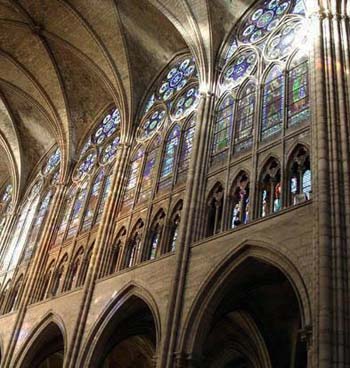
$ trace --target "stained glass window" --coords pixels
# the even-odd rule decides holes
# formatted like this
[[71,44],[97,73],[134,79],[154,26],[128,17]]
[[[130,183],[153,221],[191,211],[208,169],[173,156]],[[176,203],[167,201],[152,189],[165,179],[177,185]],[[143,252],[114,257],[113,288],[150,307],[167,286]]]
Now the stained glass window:
[[76,189],[74,185],[69,191],[69,192],[65,200],[63,209],[62,210],[61,219],[58,228],[56,237],[54,242],[56,245],[62,242],[62,241],[64,237],[67,225],[69,220],[73,202],[75,197]]
[[196,124],[196,115],[193,115],[187,123],[185,129],[182,136],[183,136],[182,140],[179,160],[178,165],[178,170],[177,181],[180,182],[185,178],[187,172],[192,151],[192,147]]
[[254,119],[255,114],[256,92],[256,88],[254,83],[248,83],[241,92],[239,98],[238,103],[236,123],[236,129],[234,143],[235,149],[234,147],[235,152],[242,151],[251,147],[253,140],[252,136]]
[[180,139],[180,133],[181,131],[179,125],[175,125],[172,129],[168,137],[166,142],[164,155],[162,163],[160,179],[160,188],[164,188],[164,187],[169,185],[170,183],[168,179],[172,177],[175,161],[177,156],[177,152]]
[[294,14],[305,15],[305,5],[303,0],[296,0],[295,6],[293,12]]
[[150,196],[155,177],[155,166],[161,140],[160,136],[157,136],[152,142],[147,153],[146,160],[143,172],[141,185],[140,194],[138,199],[139,203],[150,199]]
[[183,118],[187,116],[198,106],[199,98],[199,93],[198,86],[191,86],[183,91],[175,101],[174,104],[172,111],[172,116],[173,114],[174,119],[178,120]]
[[144,155],[144,148],[142,147],[137,150],[132,159],[131,164],[129,170],[128,179],[125,192],[124,195],[124,206],[126,206],[130,205],[135,195],[136,186],[137,184],[137,180],[141,165]]
[[307,35],[305,32],[306,24],[299,20],[292,20],[287,22],[279,29],[272,34],[265,48],[265,57],[270,60],[281,60],[291,55],[291,53],[295,50],[296,46],[304,45],[307,41]]
[[90,195],[88,202],[83,219],[82,231],[83,230],[84,231],[90,228],[92,223],[93,217],[98,204],[98,200],[100,192],[100,190],[103,180],[105,173],[105,172],[102,168],[99,173],[96,177],[92,185]]
[[151,260],[155,259],[157,252],[158,246],[160,239],[160,231],[157,227],[151,237],[151,242],[150,246],[149,255],[148,259]]
[[256,43],[260,41],[272,31],[278,27],[283,16],[288,13],[292,5],[292,0],[287,0],[283,1],[279,0],[269,0],[267,1],[259,1],[257,5],[253,9],[245,18],[242,23],[239,33],[239,38],[241,42],[245,44]]
[[50,173],[59,165],[61,158],[61,153],[59,148],[56,148],[56,149],[53,153],[49,158],[43,170],[43,174],[46,175]]
[[301,59],[300,63],[296,65],[294,63],[289,72],[288,89],[288,126],[292,126],[304,122],[309,121],[310,116],[309,105],[309,97],[308,74],[308,61]]
[[110,194],[111,186],[112,174],[108,174],[110,175],[106,176],[103,190],[102,195],[98,209],[98,212],[97,217],[95,222],[96,224],[100,223],[102,216],[103,211],[109,195]]
[[195,75],[196,69],[195,64],[193,58],[188,57],[174,65],[163,80],[158,91],[159,96],[163,101],[167,101],[170,99],[187,84],[191,76]]
[[152,111],[150,114],[146,115],[145,119],[141,125],[139,132],[139,138],[142,139],[146,139],[151,137],[162,125],[164,121],[166,116],[166,112],[164,108],[165,107],[161,107]]
[[282,72],[278,66],[274,66],[269,73],[266,79],[263,95],[262,127],[261,135],[261,139],[263,140],[281,131],[283,118],[284,100],[284,77]]
[[258,59],[255,50],[250,49],[238,54],[228,66],[224,70],[222,79],[221,83],[226,87],[224,88],[234,87],[243,82],[245,78],[252,74],[257,64]]
[[95,165],[97,160],[97,155],[96,151],[93,151],[88,153],[81,159],[80,163],[75,171],[74,175],[74,179],[77,180],[82,180],[87,174],[91,172]]
[[81,213],[82,213],[87,195],[88,189],[88,182],[84,182],[80,189],[79,188],[78,194],[75,200],[72,211],[69,228],[68,227],[67,239],[72,238],[70,237],[74,236],[78,229],[79,222]]
[[116,132],[119,127],[120,121],[120,114],[118,109],[114,109],[111,113],[106,115],[103,120],[99,127],[97,129],[93,136],[93,142],[96,144],[100,144],[104,142],[107,138],[111,136]]
[[101,163],[104,165],[110,164],[115,158],[117,154],[118,146],[120,142],[120,137],[115,137],[112,142],[108,144],[103,148],[101,158]]
[[46,215],[48,211],[51,201],[53,195],[52,191],[49,191],[43,198],[38,211],[35,217],[33,225],[31,230],[28,244],[26,248],[25,257],[26,260],[30,258],[32,256],[33,250],[38,239],[39,234]]
[[234,101],[233,97],[229,94],[220,102],[216,114],[216,119],[214,127],[214,134],[212,146],[212,163],[220,162],[222,159],[226,158],[229,146],[233,119]]

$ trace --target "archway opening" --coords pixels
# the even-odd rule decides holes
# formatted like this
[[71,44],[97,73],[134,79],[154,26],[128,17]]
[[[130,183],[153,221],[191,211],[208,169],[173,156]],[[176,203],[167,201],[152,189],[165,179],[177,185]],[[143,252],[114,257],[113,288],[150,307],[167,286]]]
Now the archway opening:
[[89,367],[96,367],[111,368],[115,367],[124,368],[150,368],[154,366],[154,362],[157,342],[156,327],[153,315],[150,309],[146,303],[136,296],[131,296],[122,307],[118,309],[108,324],[101,336],[97,345],[94,350],[92,361]]
[[198,334],[202,336],[197,340],[197,347],[202,367],[229,368],[269,368],[273,367],[286,368],[307,368],[307,349],[302,328],[302,317],[297,297],[291,283],[281,271],[272,265],[256,259],[249,258],[241,264],[223,284],[209,305],[209,309],[199,327]]
[[64,338],[62,333],[59,327],[52,321],[44,330],[35,341],[31,347],[23,361],[21,368],[30,368],[34,367],[43,368],[62,368],[64,359]]

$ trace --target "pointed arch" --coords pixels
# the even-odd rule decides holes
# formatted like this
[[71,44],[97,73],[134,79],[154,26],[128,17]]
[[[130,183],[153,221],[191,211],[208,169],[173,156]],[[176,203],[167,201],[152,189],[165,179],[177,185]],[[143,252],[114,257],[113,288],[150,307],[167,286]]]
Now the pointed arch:
[[281,166],[279,160],[273,157],[268,157],[266,161],[260,174],[259,183],[259,216],[264,217],[270,214],[280,211],[282,207],[282,194],[281,171]]
[[221,302],[227,292],[227,286],[234,282],[238,282],[241,277],[240,269],[251,262],[259,264],[266,265],[272,269],[276,269],[288,282],[290,289],[294,294],[300,320],[300,328],[307,330],[312,322],[312,315],[310,295],[305,282],[298,267],[298,261],[295,256],[292,261],[276,249],[272,244],[246,240],[240,244],[213,268],[201,286],[190,308],[190,311],[185,321],[182,335],[180,338],[180,351],[190,353],[193,355],[200,355],[206,335],[210,326],[210,321],[216,309]]
[[58,354],[60,361],[63,365],[64,356],[67,344],[67,337],[65,325],[62,318],[56,314],[48,312],[43,318],[32,330],[22,348],[14,359],[15,366],[22,368],[30,368],[38,366],[47,358],[53,355]]
[[[128,314],[127,309],[131,310],[141,308],[152,318],[152,322],[154,326],[155,348],[156,351],[161,340],[161,324],[159,310],[156,301],[150,292],[143,287],[131,281],[121,289],[118,293],[106,306],[100,314],[100,318],[95,322],[89,333],[80,355],[78,362],[81,366],[96,368],[100,366],[104,357],[108,354],[107,350],[111,348],[107,343],[107,339],[120,324],[128,318]],[[133,326],[134,334],[140,331],[138,327]],[[128,324],[133,325],[132,320]],[[121,333],[116,331],[116,334]]]
[[229,218],[231,219],[230,226],[232,229],[242,224],[247,224],[250,220],[251,212],[250,205],[250,180],[249,175],[245,170],[241,170],[236,176],[232,183],[230,194],[230,214]]
[[166,215],[163,209],[161,207],[153,218],[148,232],[145,244],[146,244],[144,251],[144,260],[152,260],[159,256],[162,247],[162,243],[164,230],[164,223]]
[[288,205],[295,205],[311,199],[312,193],[312,178],[310,156],[309,149],[305,146],[301,144],[297,144],[291,152],[288,157],[287,166],[287,178],[288,182],[287,191],[288,201]]
[[222,230],[223,203],[224,199],[224,186],[218,181],[211,189],[207,198],[206,229],[206,236],[210,236],[214,235],[218,233]]

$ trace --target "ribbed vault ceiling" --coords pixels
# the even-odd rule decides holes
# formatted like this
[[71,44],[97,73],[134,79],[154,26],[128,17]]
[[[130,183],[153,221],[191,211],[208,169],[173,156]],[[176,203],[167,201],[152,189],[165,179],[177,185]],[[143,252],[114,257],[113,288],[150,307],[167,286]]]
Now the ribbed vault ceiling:
[[18,196],[36,164],[52,145],[58,144],[63,154],[64,171],[68,172],[69,164],[75,158],[78,145],[101,113],[109,104],[118,103],[122,117],[122,137],[127,140],[131,138],[136,122],[137,110],[152,82],[175,54],[187,50],[195,56],[203,85],[214,71],[215,60],[219,49],[232,27],[254,0],[0,0],[0,185],[11,176]]

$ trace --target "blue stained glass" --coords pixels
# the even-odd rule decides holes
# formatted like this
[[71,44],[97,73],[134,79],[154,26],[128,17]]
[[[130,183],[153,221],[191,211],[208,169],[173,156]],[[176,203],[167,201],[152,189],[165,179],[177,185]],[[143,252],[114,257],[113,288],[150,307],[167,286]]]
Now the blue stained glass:
[[146,118],[143,124],[142,125],[141,130],[139,134],[139,138],[143,139],[145,138],[149,138],[160,128],[164,121],[166,114],[166,112],[164,108],[158,108],[149,115]]
[[194,76],[196,71],[195,63],[193,58],[187,58],[176,63],[168,73],[161,83],[158,91],[160,98],[164,101],[168,101],[176,92],[181,90],[187,83],[190,77]]
[[61,153],[59,148],[57,148],[54,152],[49,158],[43,170],[43,174],[46,175],[51,172],[57,167],[60,162],[61,158]]
[[120,115],[119,111],[116,107],[110,114],[106,115],[96,130],[93,136],[93,142],[96,144],[100,144],[103,142],[114,133],[119,129],[120,121]]
[[115,158],[117,154],[118,146],[120,141],[120,137],[116,137],[113,141],[103,148],[101,162],[102,160],[102,164],[108,164],[112,162]]
[[174,103],[172,114],[175,119],[181,119],[187,116],[198,106],[199,100],[199,91],[198,86],[193,86],[183,91],[183,92]]
[[284,78],[282,72],[279,67],[275,66],[271,70],[266,79],[266,84],[264,88],[263,99],[262,129],[262,140],[281,131],[283,118],[284,100]]
[[85,177],[86,174],[90,173],[95,165],[97,157],[97,156],[96,152],[90,152],[84,157],[76,170],[75,175],[74,175],[76,180],[80,180]]
[[259,3],[253,9],[245,18],[239,32],[239,40],[245,44],[255,43],[260,41],[278,26],[283,16],[289,12],[291,8],[292,2],[291,0],[267,0]]
[[294,14],[304,15],[306,14],[304,1],[302,0],[297,0],[296,3],[296,4],[293,11]]
[[233,60],[225,69],[223,73],[223,77],[222,82],[223,84],[231,86],[235,86],[242,82],[247,76],[251,75],[257,63],[257,53],[253,50],[248,50],[238,55]]
[[303,45],[307,42],[307,35],[305,32],[305,24],[302,22],[293,20],[284,24],[281,29],[279,29],[276,35],[272,35],[271,40],[267,44],[265,50],[266,57],[271,60],[283,59],[289,56],[298,46]]
[[161,174],[161,178],[163,178],[167,176],[172,174],[174,166],[177,150],[179,144],[180,134],[180,127],[177,125],[175,125],[168,137],[165,149],[165,152],[162,165]]

